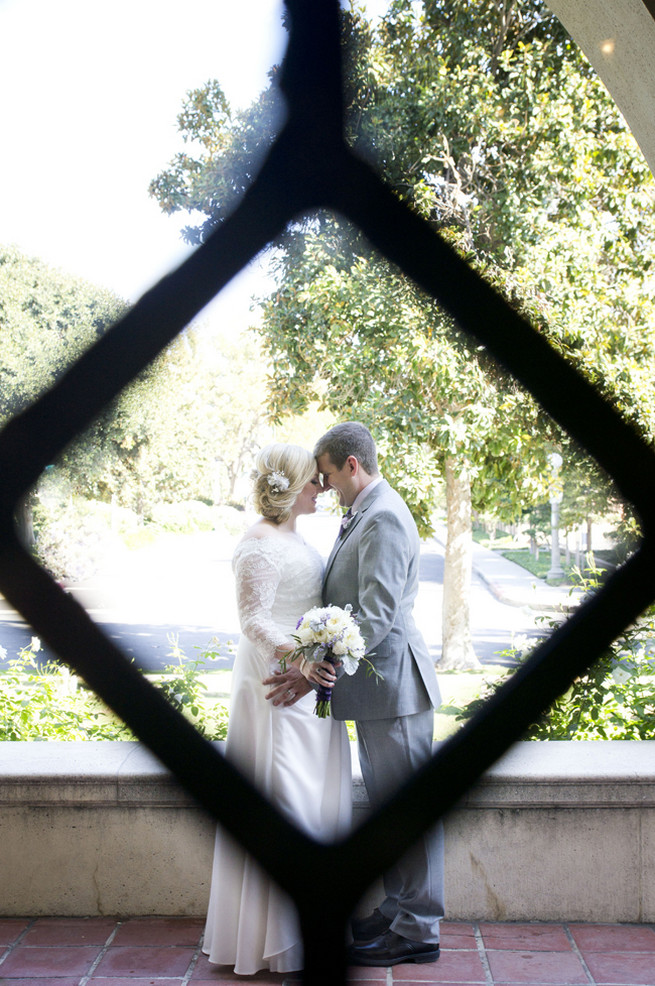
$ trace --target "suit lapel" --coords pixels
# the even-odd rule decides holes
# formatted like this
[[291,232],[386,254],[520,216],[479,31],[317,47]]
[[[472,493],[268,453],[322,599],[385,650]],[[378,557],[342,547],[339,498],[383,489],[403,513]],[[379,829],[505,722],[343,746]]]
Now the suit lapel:
[[378,495],[383,492],[383,489],[387,486],[386,481],[381,481],[364,500],[354,516],[350,524],[343,535],[337,538],[329,556],[326,565],[324,575],[324,583],[327,578],[336,557],[341,547],[352,534],[357,527],[365,513],[373,503]]
[[339,550],[357,526],[361,518],[363,511],[358,510],[352,519],[347,529],[342,535],[337,537],[333,546],[327,562],[324,577],[326,577]]

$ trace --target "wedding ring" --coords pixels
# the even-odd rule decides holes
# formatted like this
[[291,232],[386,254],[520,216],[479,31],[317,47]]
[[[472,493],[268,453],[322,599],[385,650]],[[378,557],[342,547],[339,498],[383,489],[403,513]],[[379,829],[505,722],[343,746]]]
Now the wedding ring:
[[287,689],[286,695],[287,694],[290,698],[294,698],[295,697],[295,693],[290,689]]

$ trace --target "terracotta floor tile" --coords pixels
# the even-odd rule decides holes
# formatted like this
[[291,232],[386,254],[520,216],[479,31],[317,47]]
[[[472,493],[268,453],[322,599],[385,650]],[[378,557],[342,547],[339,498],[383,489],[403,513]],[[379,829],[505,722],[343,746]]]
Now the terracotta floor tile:
[[530,984],[566,986],[588,986],[589,980],[578,957],[570,952],[519,951],[489,951],[487,955],[494,983],[498,986],[506,984]]
[[411,963],[399,965],[392,967],[392,977],[394,983],[408,982],[470,984],[468,983],[484,984],[486,980],[482,963],[477,951],[443,951],[439,960],[434,963],[417,964]]
[[[359,986],[379,986],[380,983],[386,983],[387,979],[387,969],[368,968],[360,967],[350,967],[347,971],[347,975],[346,979],[347,983],[355,983]],[[298,986],[302,981],[302,972],[284,974],[284,986]],[[193,986],[197,986],[194,982]]]
[[[225,981],[217,977],[210,979],[191,980],[195,986],[221,986]],[[108,986],[110,986],[109,980],[107,982]],[[244,982],[248,982],[248,980],[244,980]],[[113,981],[110,985],[113,986]]]
[[102,950],[97,946],[86,946],[70,947],[64,946],[36,947],[24,946],[20,944],[7,958],[0,967],[0,976],[4,978],[54,977],[58,976],[67,977],[85,975]]
[[210,976],[212,978],[203,978],[199,979],[193,978],[189,981],[195,986],[232,986],[236,983],[248,984],[253,983],[257,986],[282,986],[286,981],[282,974],[274,974],[269,972],[261,971],[255,976],[237,976],[228,969],[224,967],[215,967],[216,971],[213,976],[205,972],[204,977]]
[[[268,984],[274,984],[274,986],[280,986],[284,981],[281,977],[275,980],[261,980],[251,977],[223,978],[223,975],[217,971],[213,978],[191,979],[192,986],[233,986],[237,981],[247,986],[251,983],[255,983],[258,986],[268,986]],[[114,986],[113,980],[107,982],[107,986]],[[162,986],[167,986],[167,984],[162,983]],[[154,985],[157,986],[156,980]]]
[[386,983],[387,979],[387,972],[386,968],[352,966],[347,969],[347,976],[348,982],[364,983],[365,982]]
[[0,946],[11,944],[23,933],[30,923],[30,919],[8,918],[0,918]]
[[195,986],[232,986],[236,983],[256,983],[256,986],[280,986],[287,981],[281,973],[261,971],[254,976],[237,976],[228,968],[224,966],[214,966],[216,971],[212,977],[211,973],[204,972],[204,978],[200,979],[192,978],[190,982]]
[[194,948],[157,946],[141,947],[137,946],[127,947],[110,945],[95,971],[96,978],[111,976],[136,977],[181,977],[185,975],[194,956]]
[[630,950],[655,952],[655,931],[653,927],[641,925],[586,925],[570,924],[569,929],[576,943],[581,951],[623,951]]
[[133,945],[150,946],[159,945],[182,946],[195,946],[199,943],[204,927],[204,920],[200,919],[166,918],[132,918],[121,923],[111,945]]
[[440,927],[442,934],[446,932],[452,935],[457,935],[462,934],[467,936],[475,934],[475,928],[473,923],[462,921],[442,921]]
[[346,981],[348,984],[353,983],[357,983],[357,986],[378,986],[382,982],[386,982],[387,969],[384,969],[385,980],[379,978],[375,979],[365,975],[361,978],[354,979],[351,974],[353,970],[349,968],[347,975]]
[[[301,972],[278,974],[262,971],[251,977],[237,976],[230,967],[218,966],[209,963],[206,956],[202,955],[195,966],[190,982],[190,986],[233,986],[237,983],[254,983],[258,986],[266,986],[270,984],[277,986],[299,984],[302,976]],[[379,986],[387,982],[387,968],[352,967],[348,969],[347,978],[348,983],[357,983],[357,986]]]
[[[4,986],[79,986],[80,978],[77,974],[73,977],[37,977],[4,979],[0,978],[0,983]],[[113,980],[110,986],[114,986]]]
[[607,953],[596,952],[585,955],[585,960],[597,986],[605,986],[610,983],[614,986],[652,986],[655,982],[655,962],[652,954],[619,952]]
[[[111,918],[0,918],[0,982],[12,986],[78,986],[96,960],[102,956],[87,986],[182,986],[198,950],[204,923],[203,919],[167,918],[135,918],[119,922]],[[567,925],[534,922],[506,923],[485,922],[479,925],[494,986],[591,986],[591,981],[567,933]],[[655,925],[574,924],[568,928],[596,986],[655,986]],[[350,967],[347,981],[355,986],[438,986],[489,986],[477,948],[473,922],[443,922],[441,959],[435,963],[401,965],[390,968]],[[278,974],[263,971],[252,977],[237,977],[231,968],[210,965],[205,955],[198,956],[188,986],[234,986],[250,982],[255,986],[301,986],[300,973]],[[112,943],[103,954],[104,943],[115,930]]]
[[116,920],[104,918],[63,918],[59,919],[41,918],[36,920],[23,939],[23,943],[30,946],[63,945],[75,946],[80,945],[104,945],[116,926]]
[[[144,978],[126,977],[98,977],[92,976],[87,982],[87,986],[182,986],[184,979],[173,979],[168,977],[154,978],[150,976]],[[37,983],[32,983],[31,986],[41,986],[41,982]],[[6,986],[14,986],[13,981]],[[210,986],[216,986],[215,982]]]
[[526,923],[506,924],[482,923],[480,928],[485,948],[492,949],[504,949],[567,951],[572,949],[564,928],[560,925],[541,923]]
[[477,946],[475,936],[475,929],[473,924],[464,922],[442,922],[440,932],[441,939],[440,942],[442,949],[446,948],[461,949],[469,949],[476,950]]

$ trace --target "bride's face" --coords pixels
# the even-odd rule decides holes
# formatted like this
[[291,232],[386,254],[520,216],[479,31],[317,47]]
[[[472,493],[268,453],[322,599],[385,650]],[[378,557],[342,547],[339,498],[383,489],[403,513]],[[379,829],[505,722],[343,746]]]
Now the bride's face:
[[294,505],[294,511],[297,515],[314,513],[316,509],[317,496],[323,492],[323,488],[318,470],[317,470],[311,480],[307,483],[299,494]]

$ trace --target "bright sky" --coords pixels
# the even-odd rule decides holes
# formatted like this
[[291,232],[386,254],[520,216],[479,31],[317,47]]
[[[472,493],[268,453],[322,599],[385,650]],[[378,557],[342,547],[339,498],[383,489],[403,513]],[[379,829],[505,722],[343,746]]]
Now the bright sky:
[[[181,241],[179,231],[188,219],[182,214],[166,218],[147,191],[149,183],[181,147],[175,121],[187,91],[217,77],[233,106],[245,106],[267,85],[267,69],[282,58],[286,37],[281,26],[282,0],[57,0],[0,0],[0,130],[3,146],[0,156],[0,244],[11,244],[62,269],[109,288],[125,299],[134,300],[152,283],[184,258],[189,249]],[[230,293],[240,313],[247,316],[249,288],[244,282]]]

